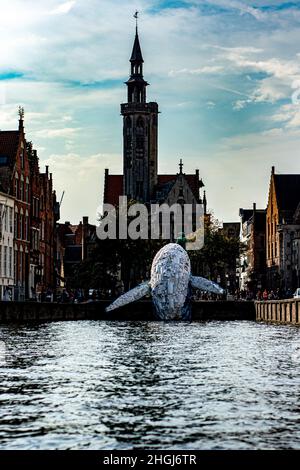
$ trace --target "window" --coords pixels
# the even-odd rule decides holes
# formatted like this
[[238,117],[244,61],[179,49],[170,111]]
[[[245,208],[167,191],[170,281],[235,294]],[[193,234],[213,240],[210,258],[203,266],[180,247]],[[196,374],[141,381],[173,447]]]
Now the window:
[[136,184],[136,191],[137,197],[142,197],[143,195],[143,182],[141,181],[137,181]]
[[26,214],[25,219],[25,236],[24,238],[27,242],[28,238],[28,217]]
[[24,198],[24,182],[22,179],[20,182],[20,198],[23,202]]
[[20,268],[19,275],[19,279],[22,285],[23,279],[23,254],[24,253],[20,252],[19,257],[20,265],[19,263]]
[[143,135],[144,133],[144,121],[142,117],[140,115],[137,120],[136,129],[137,136],[138,135]]
[[15,196],[17,200],[19,197],[19,183],[17,178],[15,178]]
[[6,156],[0,156],[0,166],[6,166],[8,163],[8,157]]
[[0,244],[0,278],[2,275],[2,247]]
[[5,231],[8,232],[9,230],[9,210],[7,206],[6,205],[4,209],[5,211]]
[[13,233],[13,210],[10,206],[9,211],[9,229],[10,233]]
[[14,279],[16,284],[17,280],[17,266],[18,266],[17,262],[18,258],[18,254],[17,250],[15,250],[14,257]]
[[14,234],[15,238],[18,238],[18,213],[15,213],[14,228]]
[[9,249],[9,274],[8,272],[9,277],[12,277],[12,257],[13,251],[11,247]]
[[29,201],[29,185],[26,181],[26,190],[25,199],[28,204]]
[[23,239],[23,228],[24,218],[23,214],[20,214],[20,227],[19,238],[22,239]]
[[6,277],[7,277],[7,248],[5,245],[4,249],[4,253],[3,268],[3,276]]
[[128,116],[126,119],[126,132],[127,136],[131,135],[132,129],[131,131],[132,123],[131,118]]
[[21,167],[23,170],[24,166],[24,149],[22,148],[20,152],[20,157]]

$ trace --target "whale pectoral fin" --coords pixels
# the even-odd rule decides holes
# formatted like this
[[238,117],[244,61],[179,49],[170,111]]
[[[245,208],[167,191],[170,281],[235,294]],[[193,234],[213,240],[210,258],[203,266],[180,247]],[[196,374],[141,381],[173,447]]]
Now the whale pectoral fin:
[[198,289],[204,291],[208,291],[217,294],[223,294],[224,290],[217,284],[205,278],[197,276],[193,276],[191,275],[190,279],[190,283],[193,288]]
[[107,313],[108,312],[125,305],[140,299],[146,295],[150,293],[150,286],[148,281],[143,283],[132,289],[126,293],[122,295],[106,308]]

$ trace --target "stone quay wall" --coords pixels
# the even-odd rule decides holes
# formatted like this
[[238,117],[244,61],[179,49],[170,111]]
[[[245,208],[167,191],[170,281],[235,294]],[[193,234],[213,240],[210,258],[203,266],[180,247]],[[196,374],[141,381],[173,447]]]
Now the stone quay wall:
[[[0,323],[18,323],[74,320],[89,320],[148,321],[155,320],[152,303],[150,300],[142,300],[108,313],[105,312],[105,307],[109,305],[110,301],[104,301],[76,304],[41,303],[35,302],[0,302]],[[192,303],[192,321],[223,320],[250,320],[255,321],[255,313],[254,302],[216,301],[200,301]]]
[[256,318],[257,321],[270,322],[275,323],[300,325],[300,299],[287,299],[289,300],[259,301],[255,302]]

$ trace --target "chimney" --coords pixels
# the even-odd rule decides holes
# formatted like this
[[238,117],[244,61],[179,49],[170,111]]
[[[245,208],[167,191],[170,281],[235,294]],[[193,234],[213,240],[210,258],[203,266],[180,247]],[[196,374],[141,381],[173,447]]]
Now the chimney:
[[275,173],[275,166],[272,166],[271,173],[273,176]]
[[83,216],[83,225],[88,225],[89,217],[87,216]]
[[68,226],[70,225],[70,221],[65,221],[65,225]]
[[256,203],[253,203],[253,212],[257,211],[256,210]]
[[48,176],[49,167],[47,164],[45,168],[46,168],[46,175]]

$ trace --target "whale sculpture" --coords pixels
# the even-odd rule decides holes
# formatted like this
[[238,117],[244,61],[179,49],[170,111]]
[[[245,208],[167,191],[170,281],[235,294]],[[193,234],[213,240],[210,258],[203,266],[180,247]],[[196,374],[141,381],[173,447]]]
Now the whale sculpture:
[[151,294],[157,318],[161,320],[191,320],[191,305],[190,301],[192,288],[211,292],[217,294],[222,294],[223,290],[219,285],[202,277],[195,276],[191,275],[190,259],[184,248],[178,244],[174,243],[169,243],[159,250],[155,256],[152,263],[150,281],[144,282],[126,293],[122,295],[106,308],[107,312],[111,311],[134,301],[138,300],[147,295]]

